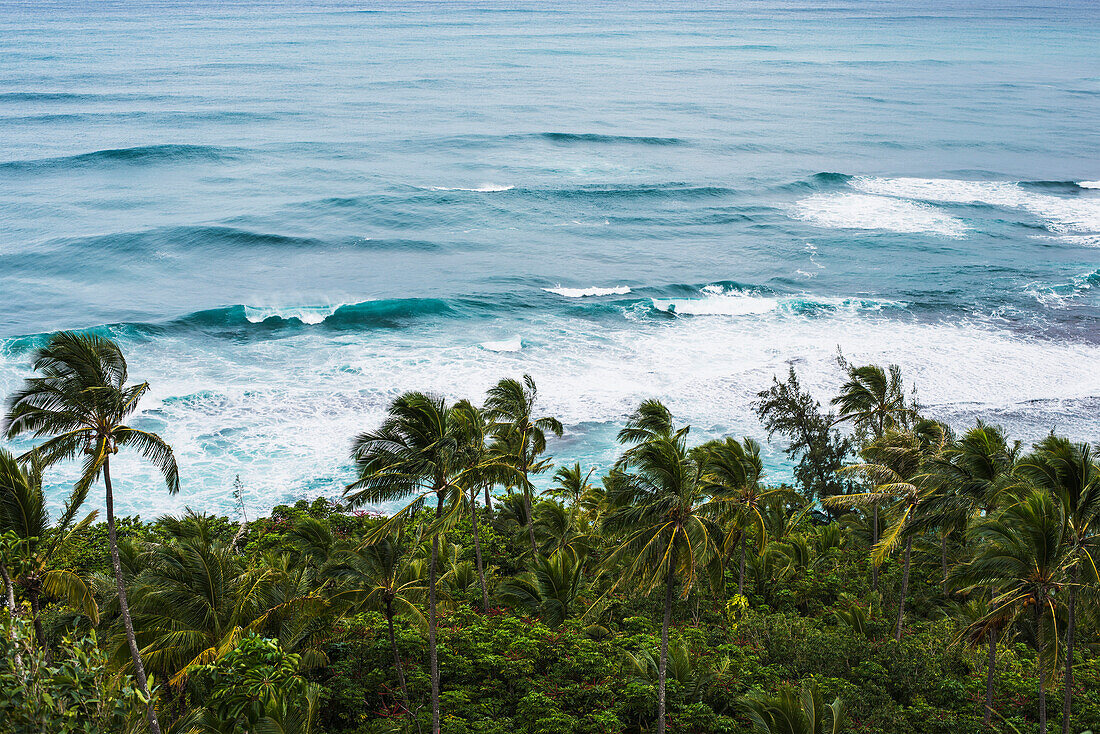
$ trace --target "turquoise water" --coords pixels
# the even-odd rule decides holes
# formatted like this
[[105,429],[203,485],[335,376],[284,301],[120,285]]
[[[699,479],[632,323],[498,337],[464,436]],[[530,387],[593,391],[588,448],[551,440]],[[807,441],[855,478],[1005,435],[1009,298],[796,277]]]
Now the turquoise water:
[[[177,448],[184,492],[169,499],[137,461],[120,467],[121,510],[151,515],[184,507],[226,512],[233,477],[240,474],[250,510],[338,489],[350,478],[345,458],[352,435],[379,422],[387,400],[413,387],[476,398],[501,375],[534,374],[545,410],[563,418],[568,434],[551,449],[561,461],[608,462],[616,423],[643,397],[658,395],[702,434],[761,434],[750,409],[753,396],[792,363],[823,400],[840,383],[834,356],[901,364],[931,413],[964,427],[981,415],[1030,440],[1054,428],[1080,439],[1100,439],[1100,25],[1091,3],[750,2],[733,4],[573,3],[152,4],[0,2],[0,390],[7,395],[26,373],[30,348],[50,329],[100,327],[123,341],[135,376],[154,385],[138,423],[159,431]],[[785,474],[777,444],[768,456],[774,477]],[[55,499],[72,472],[51,477]]]

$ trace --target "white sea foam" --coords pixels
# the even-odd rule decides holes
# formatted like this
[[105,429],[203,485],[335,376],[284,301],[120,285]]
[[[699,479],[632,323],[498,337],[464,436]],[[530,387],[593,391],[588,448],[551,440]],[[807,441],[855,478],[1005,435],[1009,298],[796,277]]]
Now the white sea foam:
[[507,185],[483,184],[476,187],[445,187],[435,186],[429,187],[429,190],[436,191],[460,191],[486,193],[501,192],[512,190],[515,186]]
[[882,230],[906,233],[926,233],[952,238],[962,238],[969,229],[964,222],[930,205],[886,196],[850,193],[818,193],[795,203],[791,209],[792,216],[822,227],[845,229]]
[[305,324],[319,324],[334,313],[342,304],[332,305],[272,307],[244,306],[245,316],[250,323],[260,323],[269,318],[276,317],[287,320],[296,319]]
[[480,348],[493,352],[519,352],[523,347],[521,336],[516,336],[510,339],[495,341],[488,341],[480,343]]
[[901,200],[963,204],[978,204],[1025,211],[1036,217],[1051,231],[1058,234],[1068,234],[1078,232],[1100,232],[1100,198],[1086,197],[1065,198],[1028,190],[1014,182],[996,181],[974,181],[947,179],[855,177],[850,182],[853,187],[868,194],[897,197]]
[[739,292],[725,292],[718,288],[709,286],[703,289],[706,295],[700,298],[652,299],[654,308],[670,313],[698,316],[707,315],[740,316],[764,314],[775,310],[779,304],[779,299]]
[[1077,183],[1081,188],[1095,189],[1100,189],[1100,181],[1081,181]]
[[554,288],[544,288],[545,291],[568,298],[575,298],[592,297],[614,295],[625,295],[630,293],[631,289],[626,286],[604,287],[574,288],[561,287],[560,285]]
[[[230,485],[240,474],[250,512],[324,492],[336,497],[352,476],[347,456],[353,435],[378,426],[390,401],[403,391],[416,389],[477,401],[500,376],[530,373],[539,385],[540,412],[561,417],[574,440],[551,447],[557,461],[583,460],[605,466],[615,457],[614,441],[592,438],[592,431],[611,431],[642,398],[661,397],[699,439],[720,433],[762,435],[750,404],[793,360],[803,382],[819,399],[827,401],[841,382],[834,358],[838,345],[853,362],[897,363],[917,385],[931,415],[948,417],[962,428],[981,415],[1005,424],[1015,438],[1036,439],[1052,427],[1079,440],[1095,438],[1100,427],[1100,392],[1095,373],[1100,345],[1024,338],[991,322],[962,319],[937,324],[881,317],[861,308],[820,310],[806,316],[782,307],[745,318],[721,317],[608,321],[548,313],[522,323],[529,341],[505,340],[521,352],[471,349],[468,335],[429,323],[398,330],[328,334],[310,329],[268,340],[211,340],[183,334],[124,344],[134,380],[149,380],[153,391],[135,422],[160,433],[175,449],[181,468],[182,492],[170,498],[146,461],[120,454],[117,475],[119,511],[149,516],[191,508],[231,513]],[[27,353],[0,350],[0,394],[10,394],[27,372]],[[78,468],[75,464],[51,477],[51,498],[63,497]]]

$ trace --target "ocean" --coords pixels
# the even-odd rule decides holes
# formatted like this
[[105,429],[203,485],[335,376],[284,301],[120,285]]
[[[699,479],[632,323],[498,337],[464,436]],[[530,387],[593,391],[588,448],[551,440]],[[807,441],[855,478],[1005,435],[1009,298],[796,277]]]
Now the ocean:
[[[1054,429],[1078,440],[1100,440],[1100,21],[1093,3],[790,0],[712,3],[594,2],[0,2],[0,394],[9,395],[28,374],[30,353],[52,329],[94,329],[120,340],[135,378],[153,385],[134,424],[157,431],[176,448],[183,491],[170,498],[147,466],[130,457],[115,469],[119,511],[148,518],[185,509],[231,514],[233,479],[239,475],[249,513],[320,494],[336,497],[352,476],[347,457],[352,436],[378,424],[390,399],[411,388],[478,400],[500,376],[534,375],[542,412],[560,417],[567,433],[549,448],[557,461],[606,466],[616,455],[616,428],[642,397],[661,397],[700,439],[727,434],[764,437],[750,403],[791,365],[824,403],[842,380],[835,358],[900,365],[928,413],[964,430],[982,417],[1027,443]],[[766,446],[771,480],[789,476],[780,442]],[[65,497],[74,466],[47,476],[53,504]]]

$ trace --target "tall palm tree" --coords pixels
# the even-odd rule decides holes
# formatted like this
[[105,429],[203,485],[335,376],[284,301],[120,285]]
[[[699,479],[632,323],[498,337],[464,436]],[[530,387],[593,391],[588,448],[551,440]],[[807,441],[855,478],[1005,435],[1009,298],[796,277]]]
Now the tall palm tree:
[[59,332],[35,353],[32,365],[38,376],[27,379],[22,389],[13,395],[6,419],[6,434],[9,439],[28,433],[46,440],[35,449],[45,465],[84,456],[82,474],[76,485],[78,491],[85,491],[102,475],[104,483],[109,543],[121,614],[137,682],[148,701],[147,715],[150,731],[160,734],[160,727],[133,629],[122,569],[119,559],[109,458],[123,448],[137,451],[161,471],[169,494],[179,491],[178,469],[172,450],[158,435],[127,426],[124,421],[137,410],[139,401],[149,390],[149,383],[127,384],[127,363],[118,345],[110,339],[90,334]]
[[[888,429],[905,429],[915,414],[915,407],[906,403],[904,384],[899,367],[893,364],[886,369],[876,365],[853,366],[841,356],[838,360],[847,377],[838,394],[830,403],[838,408],[836,423],[851,421],[856,435],[863,443],[878,438]],[[872,503],[872,544],[877,545],[879,541],[879,508],[877,503]],[[878,568],[872,565],[872,586],[878,590]]]
[[1030,611],[1033,618],[1037,656],[1039,733],[1046,734],[1046,706],[1045,665],[1046,645],[1044,622],[1055,618],[1056,598],[1077,558],[1065,506],[1048,491],[1038,488],[975,527],[971,532],[979,544],[977,553],[961,575],[971,583],[970,588],[987,587],[995,589],[996,595],[990,603],[989,619],[1017,620]]
[[[530,481],[530,475],[540,473],[549,465],[549,460],[539,460],[540,456],[545,452],[547,432],[559,437],[563,434],[563,425],[554,417],[535,418],[534,414],[537,397],[537,389],[532,376],[525,374],[522,383],[512,378],[503,378],[488,391],[485,403],[486,413],[503,445],[511,448],[514,465],[521,475],[521,487],[527,507],[527,517],[532,518],[532,502],[533,486]],[[538,553],[533,523],[528,522],[529,540],[534,558]]]
[[589,481],[596,469],[595,465],[585,472],[578,461],[571,466],[561,466],[555,473],[553,479],[554,484],[548,489],[543,491],[543,494],[568,502],[570,511],[570,517],[575,521],[577,513],[580,509],[582,497],[591,490],[592,486]]
[[871,504],[876,508],[885,502],[893,503],[893,519],[882,538],[873,547],[872,562],[875,567],[881,564],[898,545],[903,543],[903,572],[899,598],[895,639],[900,640],[903,629],[914,529],[919,517],[919,507],[935,489],[934,477],[929,469],[941,456],[949,436],[946,427],[933,421],[922,420],[911,430],[902,432],[891,429],[863,448],[861,455],[866,463],[850,466],[848,470],[863,474],[873,487],[868,492],[834,496],[826,499],[825,503],[835,506],[857,506]]
[[[703,466],[686,446],[687,428],[676,431],[656,431],[631,448],[612,473],[608,486],[608,502],[611,508],[603,520],[603,529],[617,544],[606,560],[606,567],[620,573],[620,583],[633,583],[645,593],[664,583],[665,593],[658,677],[657,733],[665,732],[665,696],[669,631],[672,603],[678,581],[685,598],[695,582],[697,570],[705,565],[715,553],[718,528],[708,517],[715,509],[710,506],[703,481]],[[620,434],[620,442],[631,443],[639,436],[630,429],[643,419],[644,404]]]
[[951,603],[946,610],[946,616],[955,620],[961,627],[957,640],[975,648],[986,644],[987,656],[986,691],[983,706],[983,723],[988,728],[992,723],[994,685],[998,642],[1004,635],[1009,626],[1009,619],[1005,616],[1003,607],[997,615],[993,613],[988,598],[983,595],[973,597],[965,603]]
[[426,625],[427,621],[417,605],[426,591],[424,562],[416,555],[416,543],[405,539],[403,530],[399,530],[375,543],[364,543],[354,548],[342,550],[335,555],[325,573],[338,583],[329,600],[338,605],[346,604],[354,609],[368,609],[381,611],[385,615],[390,645],[407,715],[415,719],[407,684],[394,629],[395,616],[407,617],[419,626]]
[[84,499],[83,493],[78,492],[69,498],[56,526],[50,527],[42,485],[41,465],[32,458],[26,469],[7,451],[0,449],[0,533],[10,532],[18,541],[20,552],[18,571],[10,584],[22,587],[30,602],[37,641],[49,663],[50,655],[40,616],[43,595],[63,599],[90,619],[93,625],[98,624],[99,614],[93,593],[85,581],[73,570],[53,568],[55,557],[71,543],[78,532],[94,521],[97,513],[93,512],[74,525],[73,521]]
[[496,484],[514,481],[513,468],[492,457],[478,464],[472,460],[466,442],[467,427],[462,415],[441,398],[411,391],[398,397],[390,406],[387,417],[378,429],[360,434],[353,442],[352,455],[360,478],[347,486],[344,493],[352,507],[367,503],[390,502],[413,498],[383,526],[384,530],[416,514],[430,497],[435,501],[435,521],[429,529],[432,538],[428,586],[429,608],[428,623],[432,694],[432,733],[440,734],[438,649],[436,644],[437,612],[437,587],[439,560],[439,533],[462,511],[466,489],[475,481],[493,480]]
[[723,541],[723,550],[727,550],[731,543],[736,542],[739,547],[739,562],[738,595],[744,595],[746,538],[750,527],[756,526],[761,547],[766,541],[765,523],[761,510],[762,503],[780,490],[766,490],[761,481],[764,473],[763,462],[760,455],[760,444],[747,437],[741,442],[731,438],[706,442],[699,448],[703,452],[699,457],[705,468],[704,482],[707,490],[728,511],[724,513],[728,530]]
[[1076,625],[1076,602],[1082,564],[1096,577],[1097,554],[1100,549],[1100,466],[1093,460],[1090,445],[1051,435],[1036,444],[1034,451],[1019,462],[1016,471],[1034,485],[1050,492],[1062,506],[1069,529],[1073,565],[1066,595],[1066,646],[1063,697],[1062,734],[1069,734],[1072,703],[1073,665]]
[[485,575],[477,503],[478,490],[483,490],[488,498],[488,489],[494,482],[497,463],[491,454],[487,443],[489,428],[484,412],[465,399],[453,406],[461,426],[460,435],[463,448],[467,454],[467,461],[470,465],[488,468],[487,472],[483,475],[473,472],[466,474],[463,480],[464,499],[462,504],[468,508],[474,542],[476,567],[482,594],[482,610],[487,612],[489,608],[489,598]]
[[975,427],[945,446],[942,457],[933,466],[935,489],[925,501],[923,524],[939,527],[941,544],[941,566],[944,595],[948,592],[947,540],[949,536],[964,533],[971,524],[985,518],[996,508],[1014,500],[1020,493],[1023,483],[1014,473],[1019,454],[1020,442],[1009,443],[1002,428],[978,421]]

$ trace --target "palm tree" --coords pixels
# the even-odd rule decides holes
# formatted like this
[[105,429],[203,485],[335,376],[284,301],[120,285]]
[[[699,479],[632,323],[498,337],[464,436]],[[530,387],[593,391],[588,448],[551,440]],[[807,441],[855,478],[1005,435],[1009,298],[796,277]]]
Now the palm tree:
[[118,345],[110,339],[90,334],[59,332],[36,352],[32,365],[39,376],[26,379],[23,388],[14,394],[6,419],[6,434],[9,439],[29,433],[37,437],[49,437],[36,450],[45,465],[84,455],[82,474],[76,485],[76,492],[85,492],[102,475],[104,483],[109,543],[121,614],[137,682],[148,702],[147,715],[150,731],[160,734],[160,728],[133,628],[118,549],[109,458],[121,448],[136,450],[162,473],[168,492],[174,495],[179,489],[178,470],[172,450],[158,435],[127,426],[124,421],[137,410],[139,401],[149,390],[148,383],[127,385],[128,371],[126,361]]
[[901,432],[891,429],[867,445],[860,453],[867,463],[850,466],[848,470],[862,473],[870,482],[873,488],[868,492],[834,496],[826,499],[826,503],[835,506],[855,506],[871,504],[876,508],[885,501],[894,502],[893,520],[882,538],[873,546],[872,565],[877,568],[904,539],[903,573],[900,591],[895,639],[900,641],[903,628],[906,597],[908,586],[914,526],[918,519],[918,509],[935,488],[929,468],[941,455],[949,436],[946,427],[933,421],[922,420],[910,431]]
[[476,473],[467,474],[463,482],[469,490],[468,500],[464,499],[463,504],[468,507],[474,542],[476,567],[482,594],[482,610],[487,612],[489,608],[489,598],[485,575],[481,544],[477,503],[478,489],[484,489],[486,498],[489,496],[488,489],[494,482],[493,472],[497,466],[491,455],[487,444],[489,425],[486,421],[484,413],[468,401],[462,400],[453,407],[463,428],[461,432],[462,444],[468,455],[467,462],[472,465],[491,468],[486,476],[480,476]]
[[595,465],[585,472],[578,461],[571,466],[561,466],[555,473],[553,479],[554,485],[541,493],[569,503],[570,515],[574,520],[581,505],[581,499],[593,488],[589,481],[596,470]]
[[798,692],[789,687],[782,689],[776,697],[750,696],[742,700],[742,704],[757,731],[763,734],[839,734],[843,731],[844,719],[844,705],[839,697],[826,706],[816,682],[809,679]]
[[1069,541],[1072,547],[1072,577],[1067,585],[1066,606],[1067,618],[1065,630],[1066,640],[1062,726],[1063,734],[1069,734],[1071,714],[1076,616],[1075,604],[1080,580],[1081,565],[1086,565],[1096,575],[1096,557],[1100,540],[1100,467],[1092,458],[1089,445],[1050,435],[1037,444],[1033,453],[1023,458],[1017,467],[1017,472],[1034,485],[1050,492],[1063,507],[1062,511],[1069,526]]
[[444,399],[411,391],[398,397],[390,407],[388,416],[377,430],[363,433],[354,440],[352,453],[360,478],[344,488],[351,507],[367,503],[391,502],[412,497],[411,501],[381,528],[387,532],[393,524],[415,515],[429,497],[435,500],[435,521],[429,529],[432,539],[428,586],[429,606],[429,648],[432,688],[432,733],[440,733],[438,649],[436,644],[437,610],[437,585],[439,558],[439,534],[443,527],[454,520],[463,508],[466,488],[477,482],[490,480],[503,484],[514,479],[511,467],[492,457],[476,464],[467,448],[466,437],[467,426],[462,414],[446,404]]
[[[534,418],[537,391],[533,378],[525,373],[522,383],[512,378],[503,378],[488,391],[485,403],[486,414],[503,446],[510,450],[514,466],[522,476],[521,487],[526,505],[528,519],[532,517],[532,487],[529,475],[540,473],[549,465],[549,459],[540,461],[538,457],[546,451],[546,436],[548,432],[558,437],[563,434],[562,424],[554,417]],[[528,523],[528,532],[533,557],[538,554],[533,524]]]
[[678,580],[685,598],[695,582],[697,569],[706,565],[716,551],[717,527],[707,516],[715,511],[707,502],[702,465],[686,446],[687,428],[676,431],[656,431],[647,436],[635,432],[633,428],[643,422],[648,409],[660,405],[654,401],[643,405],[631,418],[619,437],[623,444],[641,437],[642,441],[628,450],[614,471],[608,485],[608,501],[611,509],[603,521],[603,530],[618,543],[606,560],[606,569],[622,570],[619,583],[635,583],[644,594],[664,583],[665,593],[659,665],[657,733],[665,732],[665,689],[671,607]]
[[950,535],[965,532],[969,525],[986,517],[997,507],[1013,500],[1019,493],[1023,484],[1014,472],[1020,449],[1019,441],[1009,445],[1002,428],[979,422],[961,437],[945,446],[942,458],[933,463],[935,489],[925,502],[923,524],[939,526],[941,549],[941,566],[944,595],[948,592],[947,540]]
[[733,541],[739,544],[739,562],[738,595],[744,595],[746,538],[749,527],[756,525],[761,548],[766,541],[763,516],[760,508],[765,499],[776,494],[780,490],[766,490],[761,482],[764,471],[759,443],[747,437],[741,443],[731,437],[724,440],[712,440],[699,448],[703,453],[700,457],[705,469],[704,482],[707,490],[725,507],[733,511],[725,513],[729,528],[722,543],[725,551]]
[[407,715],[416,720],[394,631],[394,618],[398,615],[411,619],[419,626],[425,625],[427,620],[416,605],[426,593],[424,562],[416,555],[417,543],[406,540],[400,528],[394,535],[388,536],[375,543],[367,543],[338,552],[325,573],[338,583],[329,600],[337,605],[346,604],[355,609],[371,609],[380,611],[385,615],[390,645]]
[[[836,423],[852,421],[856,435],[865,442],[879,437],[888,429],[905,429],[915,414],[915,406],[907,406],[900,367],[892,365],[886,370],[877,365],[853,366],[841,356],[837,359],[848,377],[839,393],[830,403],[838,408]],[[879,541],[879,506],[872,503],[872,544],[877,545]],[[872,565],[872,581],[874,589],[878,590],[878,568]]]
[[992,722],[994,685],[998,642],[1004,635],[1009,626],[1009,620],[1005,617],[1003,607],[999,613],[994,614],[988,599],[983,596],[976,596],[963,603],[954,603],[948,606],[945,615],[956,620],[962,627],[957,640],[976,648],[985,643],[987,651],[986,691],[983,706],[983,721],[986,728],[990,727]]
[[[37,642],[49,663],[50,655],[40,616],[42,596],[65,599],[88,618],[93,625],[98,624],[99,614],[93,593],[85,581],[72,570],[53,568],[55,558],[71,543],[75,536],[95,519],[97,512],[92,512],[73,526],[73,521],[85,496],[79,492],[70,497],[56,526],[50,527],[42,485],[41,465],[32,458],[26,470],[8,451],[0,449],[0,533],[11,533],[17,540],[21,552],[16,577],[11,579],[5,567],[4,572],[9,591],[13,591],[13,584],[20,585],[29,598]],[[14,594],[10,599],[14,613]]]
[[581,589],[583,563],[572,554],[564,551],[557,551],[549,557],[536,557],[532,571],[512,578],[502,584],[498,592],[503,601],[537,615],[550,626],[557,627],[566,619]]
[[1054,619],[1056,598],[1077,558],[1065,506],[1044,489],[1037,489],[974,528],[971,533],[980,544],[978,552],[960,576],[968,580],[971,588],[988,587],[995,589],[996,596],[990,601],[989,619],[1017,620],[1030,611],[1033,617],[1037,658],[1039,733],[1046,734],[1045,660],[1046,646],[1044,620]]

